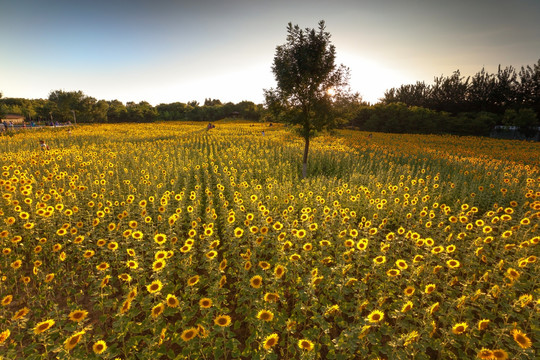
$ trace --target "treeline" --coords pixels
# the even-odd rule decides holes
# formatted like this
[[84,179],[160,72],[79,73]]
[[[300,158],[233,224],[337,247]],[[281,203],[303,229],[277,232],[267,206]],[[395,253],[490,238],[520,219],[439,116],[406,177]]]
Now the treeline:
[[520,72],[511,66],[505,68],[499,67],[497,73],[492,74],[483,69],[473,76],[463,77],[458,69],[450,76],[435,77],[433,84],[429,85],[423,82],[418,82],[414,84],[405,85],[387,90],[381,100],[383,104],[402,103],[412,106],[418,106],[454,114],[465,112],[479,112],[484,111],[498,114],[502,114],[508,109],[517,110],[523,108],[533,109],[536,113],[540,113],[540,59],[536,65],[521,67]]
[[432,110],[424,107],[412,106],[402,103],[381,104],[372,106],[364,106],[358,110],[355,117],[350,120],[350,125],[365,131],[400,133],[446,134],[485,136],[489,136],[496,125],[514,126],[519,128],[523,138],[532,138],[535,134],[534,127],[539,125],[537,115],[531,108],[516,109],[508,109],[502,114],[483,111],[475,112],[465,112],[454,114],[448,112]]
[[152,122],[158,120],[166,121],[173,120],[202,121],[209,122],[232,116],[257,121],[261,118],[263,109],[262,105],[257,105],[249,101],[243,101],[237,104],[229,103],[222,104],[220,100],[214,99],[206,99],[202,105],[195,101],[185,103],[177,102],[152,106],[149,102],[143,101],[138,103],[132,102],[123,103],[117,100],[109,101],[96,99],[86,95],[81,91],[69,91],[57,90],[50,93],[48,99],[2,98],[0,93],[0,116],[7,114],[23,115],[27,121],[42,122],[58,122],[63,123],[70,122],[84,123]]
[[540,59],[536,65],[523,67],[518,71],[512,67],[503,68],[499,66],[497,73],[492,74],[483,69],[472,77],[462,77],[459,70],[447,77],[443,76],[434,78],[434,83],[429,85],[424,82],[405,85],[387,90],[380,104],[360,110],[350,124],[369,131],[433,133],[448,133],[468,135],[488,135],[495,125],[506,125],[519,127],[526,134],[539,125],[540,107]]
[[[387,90],[379,104],[368,105],[357,95],[334,102],[332,112],[340,124],[368,131],[403,133],[446,133],[464,135],[488,136],[497,124],[518,127],[523,138],[531,138],[540,124],[540,59],[535,65],[523,67],[518,71],[512,67],[500,68],[493,75],[483,69],[473,76],[463,77],[458,70],[448,77],[436,77],[433,84],[419,82]],[[181,120],[211,122],[228,117],[236,117],[256,121],[280,121],[272,117],[272,113],[262,105],[247,101],[236,103],[223,103],[216,99],[206,99],[202,105],[195,101],[186,103],[178,102],[153,106],[144,100],[140,103],[99,100],[86,95],[81,91],[67,91],[57,90],[50,93],[48,99],[38,99],[34,100],[0,97],[0,114],[17,114],[25,116],[28,121],[57,122],[99,123],[142,122]]]

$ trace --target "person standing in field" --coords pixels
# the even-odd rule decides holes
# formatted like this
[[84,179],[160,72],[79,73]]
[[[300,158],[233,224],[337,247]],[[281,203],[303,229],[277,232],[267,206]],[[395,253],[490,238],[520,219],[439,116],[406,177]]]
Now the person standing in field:
[[49,150],[50,150],[49,146],[43,141],[45,140],[40,140],[39,143],[40,143],[40,147],[42,151]]

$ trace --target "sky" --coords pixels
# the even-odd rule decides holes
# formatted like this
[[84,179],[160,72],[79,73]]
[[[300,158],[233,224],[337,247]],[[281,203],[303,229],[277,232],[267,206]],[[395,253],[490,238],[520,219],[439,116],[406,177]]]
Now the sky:
[[45,98],[54,90],[80,91],[99,100],[146,101],[152,104],[195,101],[202,103],[207,98],[236,103],[245,100],[264,103],[263,89],[275,88],[276,83],[271,70],[276,47],[286,42],[288,22],[303,28],[317,28],[319,20],[324,20],[337,54],[336,63],[349,67],[351,91],[359,93],[366,102],[377,103],[387,89],[421,81],[432,83],[435,76],[449,76],[458,68],[463,76],[473,75],[483,68],[496,73],[498,65],[519,67],[538,63],[540,55],[540,0],[277,0],[96,0],[88,1],[66,0],[0,0],[0,91],[4,97]]

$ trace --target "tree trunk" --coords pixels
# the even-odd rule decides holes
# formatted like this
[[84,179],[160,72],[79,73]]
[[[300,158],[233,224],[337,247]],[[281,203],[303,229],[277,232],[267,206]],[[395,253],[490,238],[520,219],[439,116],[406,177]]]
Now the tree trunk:
[[305,145],[303,159],[303,167],[302,172],[304,180],[306,177],[307,179],[307,165],[309,146],[309,137],[305,137]]

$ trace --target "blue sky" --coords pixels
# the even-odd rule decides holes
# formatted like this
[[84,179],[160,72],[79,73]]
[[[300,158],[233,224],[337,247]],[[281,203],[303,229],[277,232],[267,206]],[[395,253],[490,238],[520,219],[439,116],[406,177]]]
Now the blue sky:
[[388,88],[418,81],[432,82],[434,76],[447,75],[458,69],[465,75],[473,75],[483,67],[494,73],[498,65],[519,67],[536,63],[540,58],[540,0],[337,0],[333,1],[305,0],[236,0],[232,1],[204,0],[187,1],[167,0],[96,0],[92,1],[58,0],[0,0],[0,91],[6,97],[47,98],[51,90],[81,90],[87,95],[100,99],[140,102],[144,100],[154,104],[217,98],[223,102],[249,100],[259,103],[263,102],[263,89],[276,86],[271,69],[276,46],[285,43],[287,22],[312,28],[317,26],[319,20],[325,20],[337,52],[337,61],[351,68],[351,90],[359,92],[366,101],[376,102]]

